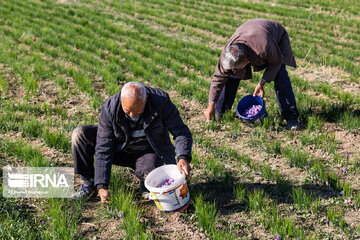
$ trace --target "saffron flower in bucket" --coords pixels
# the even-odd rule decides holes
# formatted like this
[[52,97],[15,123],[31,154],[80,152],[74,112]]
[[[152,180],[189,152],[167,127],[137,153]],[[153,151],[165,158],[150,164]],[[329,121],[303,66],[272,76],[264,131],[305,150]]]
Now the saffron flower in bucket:
[[176,181],[174,180],[176,179],[171,178],[167,178],[169,179],[166,179],[160,184],[155,187],[160,188],[165,186],[169,186]]
[[254,116],[258,114],[262,108],[262,106],[260,105],[252,105],[252,106],[246,109],[243,114],[246,117],[250,117]]

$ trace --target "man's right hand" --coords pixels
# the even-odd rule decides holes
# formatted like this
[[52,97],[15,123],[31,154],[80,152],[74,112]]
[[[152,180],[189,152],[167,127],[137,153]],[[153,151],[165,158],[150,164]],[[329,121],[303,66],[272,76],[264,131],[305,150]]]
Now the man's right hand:
[[212,120],[214,118],[215,114],[215,103],[209,103],[207,108],[204,112],[204,114],[207,120]]
[[106,199],[108,199],[108,194],[109,196],[108,190],[104,188],[102,188],[98,190],[98,194],[101,200],[101,203],[103,204],[107,204],[110,202]]

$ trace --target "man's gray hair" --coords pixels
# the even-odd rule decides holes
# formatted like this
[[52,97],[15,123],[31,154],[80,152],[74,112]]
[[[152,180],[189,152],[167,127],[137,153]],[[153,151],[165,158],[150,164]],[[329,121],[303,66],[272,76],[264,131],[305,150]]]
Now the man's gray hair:
[[138,82],[128,82],[122,87],[121,92],[121,98],[125,97],[129,97],[137,99],[141,99],[145,103],[147,95],[145,86],[142,84]]
[[247,55],[247,46],[244,44],[231,44],[225,49],[224,56],[221,63],[222,67],[226,70],[229,70],[235,67],[237,64],[242,63]]

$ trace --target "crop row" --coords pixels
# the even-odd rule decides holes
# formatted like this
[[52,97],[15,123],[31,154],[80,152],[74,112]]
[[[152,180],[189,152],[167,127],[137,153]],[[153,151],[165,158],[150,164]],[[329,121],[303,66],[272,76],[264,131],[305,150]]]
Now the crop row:
[[[203,93],[202,95],[203,97],[205,93]],[[186,88],[187,91],[189,88]]]
[[[6,207],[2,207],[2,211],[7,212],[7,214],[2,214],[0,218],[0,222],[3,228],[0,232],[0,236],[5,239],[22,238],[25,236],[33,236],[34,238],[53,239],[72,239],[78,235],[78,227],[81,217],[81,211],[82,201],[66,201],[62,199],[51,199],[42,201],[41,208],[43,212],[36,215],[29,210],[27,205],[16,199],[8,199],[3,197],[1,187],[0,201],[0,205]],[[13,156],[17,160],[15,165],[24,167],[28,166],[37,167],[43,167],[52,165],[43,155],[40,149],[30,146],[26,141],[19,139],[14,141],[9,138],[2,138],[0,142],[0,148],[2,153],[8,159]],[[39,204],[41,200],[31,200]],[[22,208],[24,210],[18,210]]]
[[[294,48],[296,53],[304,58],[308,51],[303,51],[300,53],[295,49],[311,49],[310,55],[312,59],[322,63],[324,59],[331,65],[340,65],[347,71],[353,72],[355,75],[358,74],[358,70],[352,62],[348,60],[349,56],[355,49],[350,47],[351,51],[344,49],[344,44],[342,44],[342,49],[340,52],[335,46],[341,45],[337,43],[338,39],[334,37],[333,42],[329,41],[329,37],[324,38],[324,36],[319,34],[313,37],[308,38],[307,34],[315,34],[310,32],[306,33],[300,33],[294,36]],[[128,8],[128,14],[141,14],[141,17],[143,17],[151,15],[160,17],[167,16],[168,13],[160,12],[159,8],[144,8],[138,7],[134,8],[131,4],[127,5],[127,4],[112,3],[112,5],[115,5],[119,10],[121,6],[121,11],[126,11]],[[222,27],[210,26],[209,24],[201,23],[201,20],[186,19],[182,16],[176,13],[175,13],[168,16],[170,21],[178,22],[182,20],[181,24],[186,25],[192,25],[200,28],[200,30],[202,26],[207,28],[203,30],[212,31],[224,31]],[[327,56],[317,51],[325,44],[325,52],[330,50],[334,55]],[[309,42],[317,42],[321,43],[319,46],[310,48]],[[304,28],[300,26],[295,26],[297,32]],[[343,58],[338,57],[340,55],[345,54]],[[230,33],[224,33],[226,37]],[[298,41],[303,38],[302,42]],[[349,45],[348,41],[345,45]],[[304,48],[305,44],[308,46]],[[131,12],[135,10],[137,12]],[[215,32],[217,34],[223,34]],[[196,14],[195,16],[200,14]],[[153,13],[158,12],[160,13]]]

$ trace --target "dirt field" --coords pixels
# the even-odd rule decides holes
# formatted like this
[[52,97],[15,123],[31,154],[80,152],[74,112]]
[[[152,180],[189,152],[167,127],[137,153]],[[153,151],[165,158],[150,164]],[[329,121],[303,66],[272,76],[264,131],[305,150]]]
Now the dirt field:
[[[165,1],[161,0],[141,1],[32,1],[0,1],[0,166],[43,167],[74,167],[71,152],[71,135],[74,128],[84,124],[97,124],[100,107],[108,97],[118,92],[125,82],[135,81],[167,91],[194,137],[191,177],[187,180],[191,198],[191,205],[183,212],[170,214],[159,211],[153,201],[141,199],[138,182],[132,170],[115,166],[112,170],[111,197],[110,205],[102,205],[97,196],[84,202],[61,199],[13,199],[0,195],[0,239],[297,239],[360,239],[360,42],[360,6],[358,1],[265,1]],[[293,86],[302,125],[301,131],[287,131],[277,104],[273,83],[265,85],[265,99],[269,116],[263,125],[251,125],[235,118],[235,104],[220,122],[206,122],[203,112],[207,106],[209,85],[223,45],[241,23],[252,18],[269,18],[282,23],[288,31],[298,68],[287,68]],[[244,95],[251,94],[261,77],[261,73],[254,73],[253,80],[241,81],[235,103]],[[77,190],[81,184],[80,178],[76,175],[75,184]]]

